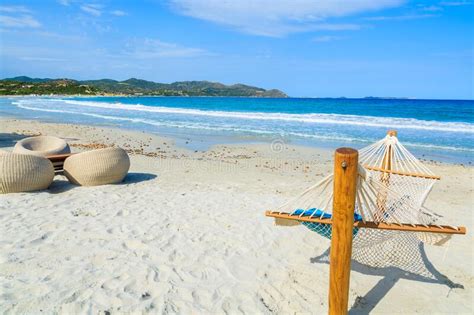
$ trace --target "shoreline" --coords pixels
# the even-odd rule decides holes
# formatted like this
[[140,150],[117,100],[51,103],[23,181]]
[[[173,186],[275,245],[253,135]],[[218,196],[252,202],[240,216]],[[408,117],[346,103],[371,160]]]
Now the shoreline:
[[[0,281],[5,284],[0,301],[0,312],[27,313],[42,311],[49,313],[107,312],[208,313],[321,313],[327,310],[328,265],[317,260],[328,249],[329,241],[303,227],[281,227],[273,225],[273,220],[264,216],[264,211],[278,207],[330,173],[333,168],[332,152],[292,145],[217,145],[204,152],[178,147],[173,139],[143,132],[95,126],[51,123],[3,118],[0,125],[0,146],[9,150],[22,135],[48,134],[66,138],[74,152],[92,149],[97,145],[120,146],[129,152],[131,163],[130,173],[123,184],[92,187],[80,187],[69,184],[63,176],[58,176],[47,191],[0,195],[0,245]],[[426,203],[429,209],[442,215],[446,223],[466,226],[469,235],[453,237],[447,247],[425,246],[427,263],[438,271],[432,276],[414,277],[393,268],[376,270],[353,266],[349,303],[353,314],[388,313],[396,309],[400,312],[439,313],[471,313],[473,292],[473,253],[471,248],[473,224],[471,206],[473,168],[441,163],[427,164],[442,180],[435,186]],[[413,263],[423,263],[417,256],[413,256]],[[410,292],[420,292],[415,300]]]
[[[302,147],[309,150],[313,149],[317,151],[322,150],[322,151],[331,152],[342,145],[335,145],[339,140],[330,141],[328,140],[319,140],[307,141],[300,139],[294,139],[290,137],[268,137],[261,135],[237,135],[201,134],[195,135],[188,131],[179,133],[180,129],[163,128],[159,131],[153,132],[145,130],[124,128],[119,126],[109,125],[102,123],[93,124],[89,123],[66,123],[49,120],[22,118],[15,115],[11,115],[8,117],[0,117],[0,121],[15,119],[21,121],[41,122],[47,124],[70,125],[93,126],[97,128],[103,127],[132,132],[145,133],[152,135],[164,134],[166,138],[172,139],[180,148],[195,151],[205,151],[211,149],[215,146],[226,145],[266,145],[270,146],[275,145],[284,145],[292,147]],[[456,161],[452,158],[448,156],[444,156],[436,157],[436,153],[424,153],[414,154],[420,161],[430,164],[438,164],[457,165],[467,167],[474,167],[474,164],[470,161]],[[359,143],[355,148],[362,146]],[[413,151],[418,152],[419,148]],[[350,147],[352,145],[345,145]],[[363,147],[368,144],[364,144]]]
[[[38,120],[24,119],[14,116],[10,117],[0,117],[0,121],[16,120],[26,123],[33,123],[38,122],[44,124],[63,125],[67,125],[108,129],[117,131],[151,135],[160,138],[164,138],[173,143],[177,148],[190,151],[200,151],[204,152],[220,146],[270,146],[285,146],[292,149],[299,148],[310,151],[313,150],[318,153],[323,152],[330,155],[337,147],[330,144],[324,145],[307,145],[299,143],[295,141],[278,138],[265,139],[257,136],[252,137],[246,136],[224,136],[214,135],[216,136],[207,135],[203,136],[204,140],[199,140],[200,136],[195,136],[183,134],[180,135],[172,131],[163,133],[160,136],[158,132],[150,132],[138,130],[123,128],[116,126],[109,126],[101,124],[75,124]],[[422,157],[416,157],[421,161],[429,165],[454,165],[464,167],[474,167],[471,163],[451,162],[433,159],[429,159]]]
[[[168,135],[160,135],[143,131],[126,129],[117,127],[99,125],[77,124],[50,122],[18,118],[16,117],[6,118],[2,117],[0,120],[4,126],[0,127],[0,132],[5,131],[12,132],[21,136],[29,136],[38,135],[45,129],[59,132],[61,137],[68,139],[73,139],[73,134],[79,129],[88,133],[93,130],[101,130],[102,137],[88,134],[88,142],[112,145],[125,146],[129,153],[133,153],[137,150],[141,151],[144,145],[134,146],[132,142],[128,143],[121,141],[117,143],[109,143],[112,135],[116,133],[127,135],[135,140],[143,138],[148,138],[153,140],[153,142],[163,142],[167,150],[164,152],[170,154],[173,152],[180,154],[187,154],[187,156],[192,156],[197,153],[200,154],[205,154],[224,147],[247,148],[250,150],[253,148],[259,148],[265,152],[265,156],[275,154],[279,154],[284,151],[305,153],[301,156],[294,156],[304,159],[312,155],[322,155],[329,158],[332,154],[331,150],[324,148],[319,148],[308,146],[296,145],[280,142],[246,142],[237,140],[230,143],[216,143],[210,146],[205,150],[196,150],[190,146],[191,139],[180,139],[176,137]],[[159,146],[152,147],[148,146],[143,152],[144,156],[156,150],[162,152],[163,147]],[[81,146],[73,141],[73,146]],[[104,138],[104,134],[110,135]]]

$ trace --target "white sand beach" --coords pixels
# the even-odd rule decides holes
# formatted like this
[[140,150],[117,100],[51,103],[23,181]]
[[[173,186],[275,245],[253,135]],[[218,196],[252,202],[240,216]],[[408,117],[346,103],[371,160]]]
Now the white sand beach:
[[[101,146],[119,146],[128,150],[131,158],[130,173],[122,184],[91,187],[80,187],[69,184],[65,177],[59,175],[47,191],[0,195],[0,314],[114,314],[169,313],[192,314],[319,314],[327,312],[329,265],[316,258],[327,250],[330,242],[302,226],[286,227],[274,226],[273,219],[264,216],[264,211],[277,207],[332,171],[332,152],[280,143],[252,145],[218,145],[203,153],[177,147],[172,139],[144,133],[101,127],[48,123],[4,118],[0,123],[0,148],[10,150],[17,140],[29,135],[54,135],[65,138],[76,152]],[[470,314],[474,313],[473,214],[473,167],[430,162],[429,167],[443,179],[435,186],[426,203],[428,208],[444,216],[443,222],[466,226],[468,235],[454,236],[446,247],[425,246],[428,268],[438,275],[430,281],[390,269],[378,270],[356,266],[352,268],[349,305],[351,314]]]

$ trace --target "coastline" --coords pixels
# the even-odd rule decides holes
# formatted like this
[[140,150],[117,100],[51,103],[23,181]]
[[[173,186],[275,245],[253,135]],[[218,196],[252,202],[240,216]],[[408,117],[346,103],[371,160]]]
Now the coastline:
[[[394,107],[385,100],[375,103],[371,100],[319,100],[303,100],[232,98],[217,98],[149,97],[79,97],[58,97],[25,97],[1,99],[0,113],[8,117],[18,117],[22,119],[42,120],[46,122],[81,124],[101,126],[114,126],[125,129],[168,135],[184,143],[191,139],[200,144],[192,149],[205,150],[214,145],[229,143],[266,143],[274,141],[282,141],[289,144],[333,150],[337,147],[348,146],[359,149],[382,138],[388,129],[397,129],[400,133],[400,139],[414,155],[423,160],[472,165],[474,148],[470,140],[473,131],[470,115],[461,118],[452,118],[452,104],[435,102],[409,104],[411,109],[390,111]],[[427,114],[425,115],[416,110],[416,106],[422,106]],[[470,110],[467,103],[461,103],[462,108]],[[280,106],[286,107],[286,111],[279,111]],[[313,110],[311,106],[317,106],[319,110]]]
[[[266,138],[257,136],[224,136],[216,134],[212,135],[193,135],[189,133],[180,134],[171,129],[158,136],[159,132],[151,132],[139,130],[121,128],[120,126],[108,126],[101,123],[97,124],[63,123],[54,121],[34,120],[18,117],[13,115],[9,117],[0,117],[0,121],[18,120],[19,121],[44,124],[61,125],[65,126],[70,125],[88,127],[109,129],[121,132],[127,132],[139,134],[147,134],[166,139],[174,144],[177,148],[190,151],[204,151],[211,150],[216,146],[236,145],[247,146],[267,146],[270,148],[273,146],[285,146],[289,148],[301,148],[301,150],[305,150],[314,151],[316,155],[322,152],[330,155],[337,147],[333,143],[315,142],[311,146],[306,142],[277,137]],[[416,157],[420,160],[428,165],[457,165],[463,167],[474,167],[473,163],[455,162],[444,159],[425,158],[424,154]]]
[[[256,313],[321,313],[327,310],[328,264],[314,262],[327,249],[329,242],[303,227],[289,228],[274,226],[272,220],[264,216],[264,210],[273,209],[330,173],[332,169],[332,151],[280,143],[216,145],[205,151],[192,150],[177,145],[174,139],[137,131],[95,126],[51,123],[14,119],[2,119],[0,126],[0,147],[10,149],[15,141],[26,135],[46,134],[64,137],[76,152],[100,146],[121,146],[129,152],[131,159],[131,171],[124,184],[93,187],[74,187],[59,175],[51,188],[42,192],[5,195],[0,197],[0,241],[3,249],[0,258],[0,277],[5,284],[0,311],[17,313],[38,311],[49,312],[141,312]],[[443,220],[451,224],[466,226],[469,235],[454,237],[447,247],[425,246],[427,260],[444,276],[432,281],[421,281],[405,277],[398,270],[383,270],[376,274],[360,268],[351,273],[350,305],[354,314],[399,312],[442,313],[471,313],[473,292],[473,260],[471,231],[474,226],[471,207],[473,168],[437,162],[426,164],[443,179],[436,184],[426,203],[427,208],[443,215]],[[416,300],[410,292],[418,292]],[[451,282],[460,286],[448,287]]]

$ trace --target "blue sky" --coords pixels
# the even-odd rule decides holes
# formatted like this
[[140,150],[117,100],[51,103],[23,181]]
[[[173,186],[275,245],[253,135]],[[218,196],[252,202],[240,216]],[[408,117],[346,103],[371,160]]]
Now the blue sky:
[[206,80],[227,83],[242,83],[264,87],[281,89],[291,96],[304,97],[349,97],[384,96],[453,99],[473,99],[473,72],[474,4],[467,0],[425,1],[379,0],[249,0],[231,1],[221,0],[119,1],[103,0],[13,1],[3,0],[0,5],[0,76],[65,77],[80,79],[112,78],[122,80],[134,77],[161,82],[192,80]]

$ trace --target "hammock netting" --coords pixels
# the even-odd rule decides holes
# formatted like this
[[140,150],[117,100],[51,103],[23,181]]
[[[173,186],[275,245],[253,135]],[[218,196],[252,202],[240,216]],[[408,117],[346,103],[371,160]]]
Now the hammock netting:
[[[394,135],[387,135],[385,138],[359,151],[359,165],[356,194],[355,215],[355,221],[397,224],[418,224],[425,225],[436,224],[440,216],[425,208],[423,204],[434,184],[438,178],[403,146]],[[421,232],[413,232],[360,228],[354,227],[353,232],[353,251],[352,258],[360,263],[374,267],[398,267],[409,272],[419,273],[421,267],[416,265],[414,258],[422,242],[437,245],[443,244],[449,239],[451,235]],[[297,197],[278,208],[275,213],[295,215],[307,218],[332,218],[333,186],[333,175],[329,175],[318,183],[307,189]],[[326,238],[331,239],[332,225],[322,223],[301,221],[302,225]],[[276,219],[276,224],[292,226],[301,222],[283,219]]]

